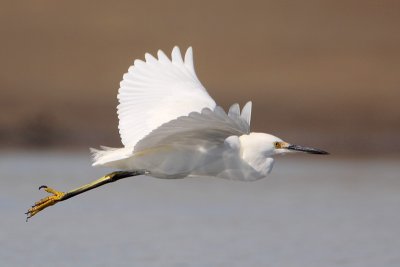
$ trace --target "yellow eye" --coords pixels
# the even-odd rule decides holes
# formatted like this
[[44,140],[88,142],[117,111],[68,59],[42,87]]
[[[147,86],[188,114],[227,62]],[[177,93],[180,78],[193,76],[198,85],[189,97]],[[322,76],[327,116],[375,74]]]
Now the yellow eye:
[[281,143],[279,142],[274,142],[274,147],[277,149],[281,148]]

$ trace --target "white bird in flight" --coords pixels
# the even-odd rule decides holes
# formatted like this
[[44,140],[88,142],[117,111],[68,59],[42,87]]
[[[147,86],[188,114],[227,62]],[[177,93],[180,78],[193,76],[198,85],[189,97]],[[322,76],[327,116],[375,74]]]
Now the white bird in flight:
[[93,166],[105,166],[122,170],[108,174],[93,182],[68,192],[61,192],[45,186],[41,186],[51,195],[39,201],[26,213],[28,219],[49,206],[105,184],[127,177],[142,175],[168,179],[201,176],[208,176],[245,181],[253,181],[266,177],[272,169],[275,155],[299,151],[315,154],[329,154],[322,150],[290,144],[271,134],[250,132],[250,127],[252,103],[248,101],[241,111],[238,104],[232,105],[226,113],[211,97],[198,79],[194,69],[192,47],[188,48],[183,59],[179,47],[174,47],[170,59],[159,49],[157,59],[146,52],[144,61],[136,59],[121,81],[118,95],[119,103],[118,107],[119,129],[123,148],[114,148],[104,147],[100,150],[92,149],[94,159]]

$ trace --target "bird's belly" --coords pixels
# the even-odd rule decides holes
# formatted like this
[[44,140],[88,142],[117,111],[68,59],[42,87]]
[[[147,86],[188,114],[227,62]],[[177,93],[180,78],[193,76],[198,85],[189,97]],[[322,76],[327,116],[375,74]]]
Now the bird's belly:
[[234,155],[223,155],[222,157],[208,161],[208,163],[194,170],[190,175],[197,176],[211,176],[225,179],[241,181],[253,181],[258,180],[265,177],[264,174],[257,171],[245,162],[238,156]]
[[265,177],[242,160],[238,154],[231,151],[227,151],[219,147],[207,151],[200,148],[195,149],[186,147],[160,147],[137,153],[132,157],[129,163],[128,169],[143,169],[149,171],[151,176],[159,178],[165,178],[170,179],[183,178],[189,176],[209,176],[233,180],[252,181]]
[[127,167],[129,169],[143,169],[149,171],[151,176],[159,178],[168,178],[170,179],[183,178],[189,175],[200,166],[203,165],[207,157],[205,154],[193,149],[190,150],[182,148],[160,147],[158,148],[154,148],[136,153],[131,157]]

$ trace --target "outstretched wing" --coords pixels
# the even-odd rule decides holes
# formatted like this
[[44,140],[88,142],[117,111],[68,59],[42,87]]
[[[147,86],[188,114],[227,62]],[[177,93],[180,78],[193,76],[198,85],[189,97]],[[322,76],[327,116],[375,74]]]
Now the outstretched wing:
[[192,112],[187,116],[183,116],[162,125],[138,142],[134,148],[134,152],[138,152],[157,147],[176,145],[187,145],[201,147],[208,147],[220,144],[224,142],[227,137],[235,135],[238,136],[250,133],[250,124],[251,102],[248,102],[240,113],[239,104],[232,105],[227,115],[222,108],[218,106],[213,110],[205,108],[200,112]]
[[134,64],[123,77],[120,86],[118,97],[120,104],[118,105],[119,129],[122,143],[126,147],[133,147],[144,137],[157,128],[165,123],[182,116],[186,116],[192,112],[199,112],[204,108],[214,109],[216,105],[215,101],[211,98],[197,77],[194,68],[192,50],[191,46],[187,50],[183,61],[179,48],[175,47],[172,51],[171,60],[160,50],[158,52],[158,59],[149,54],[144,55],[147,61],[135,60]]

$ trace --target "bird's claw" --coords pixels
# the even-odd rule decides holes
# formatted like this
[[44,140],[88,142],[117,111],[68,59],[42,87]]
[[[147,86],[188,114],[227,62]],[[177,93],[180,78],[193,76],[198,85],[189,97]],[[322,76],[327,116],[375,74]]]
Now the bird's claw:
[[65,193],[53,189],[45,185],[43,185],[38,188],[40,189],[38,190],[43,189],[52,195],[46,197],[42,199],[37,202],[25,213],[27,216],[26,220],[27,220],[35,215],[44,209],[55,204],[60,201],[61,201]]
[[46,185],[42,185],[37,189],[40,190],[44,188],[48,188],[48,186]]

